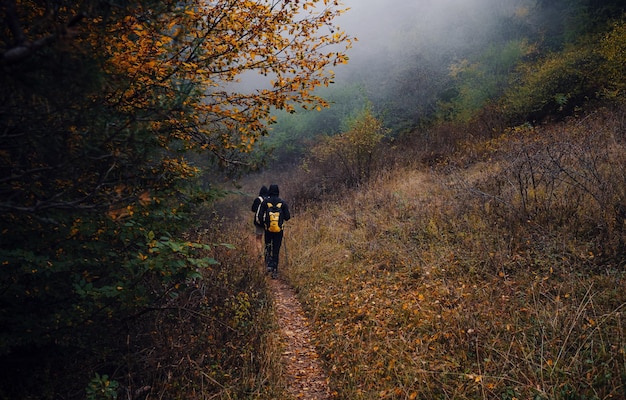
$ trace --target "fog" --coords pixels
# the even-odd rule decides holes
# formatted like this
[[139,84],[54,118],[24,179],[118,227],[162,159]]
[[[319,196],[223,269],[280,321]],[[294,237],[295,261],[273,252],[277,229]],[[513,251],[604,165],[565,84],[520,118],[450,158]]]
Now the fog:
[[[530,7],[539,0],[341,0],[340,8],[349,8],[345,13],[333,21],[334,28],[346,32],[350,37],[358,39],[347,52],[349,63],[332,68],[335,76],[333,88],[351,87],[358,86],[372,104],[385,112],[387,121],[391,124],[401,123],[400,120],[415,121],[433,111],[439,95],[449,88],[449,71],[452,64],[479,55],[489,46],[509,40],[523,9]],[[250,71],[242,76],[239,82],[230,86],[245,90],[255,90],[269,85],[268,79]],[[340,45],[336,51],[344,49]]]
[[371,65],[396,65],[421,55],[430,58],[440,58],[442,62],[458,57],[463,57],[464,53],[468,49],[484,46],[497,35],[497,21],[501,21],[501,17],[513,17],[519,9],[529,4],[531,0],[343,0],[342,4],[350,9],[335,21],[337,26],[358,40],[348,52],[350,59],[349,65],[336,68],[337,77],[339,81],[355,74],[366,74],[373,69]]
[[[377,79],[376,75],[379,70],[385,71],[408,62],[414,64],[415,56],[442,63],[440,68],[447,68],[450,60],[456,57],[463,57],[468,48],[484,46],[497,34],[497,21],[501,21],[498,17],[514,15],[518,9],[537,0],[341,0],[340,8],[349,8],[344,14],[334,20],[335,29],[343,30],[351,37],[358,39],[348,51],[349,61],[347,65],[336,66],[333,70],[336,74],[336,82]],[[240,83],[231,85],[245,90],[267,86],[268,80],[251,71],[242,75]]]

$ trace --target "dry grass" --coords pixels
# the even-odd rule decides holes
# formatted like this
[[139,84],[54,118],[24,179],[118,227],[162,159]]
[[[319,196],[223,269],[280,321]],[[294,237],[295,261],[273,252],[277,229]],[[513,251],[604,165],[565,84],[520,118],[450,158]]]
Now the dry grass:
[[396,170],[356,192],[347,193],[341,202],[319,202],[296,214],[287,229],[288,266],[284,270],[314,322],[317,344],[325,360],[338,399],[602,399],[626,397],[626,345],[624,315],[626,304],[622,227],[612,209],[621,204],[626,157],[621,126],[604,114],[548,128],[513,130],[506,136],[473,146],[443,168],[432,170]]
[[[203,280],[198,280],[179,296],[166,300],[159,313],[148,313],[134,326],[136,342],[129,353],[129,380],[132,375],[135,381],[124,382],[128,398],[183,399],[267,399],[286,398],[281,357],[282,342],[277,331],[272,296],[255,251],[251,228],[241,220],[234,219],[226,223],[215,217],[206,216],[206,226],[190,233],[190,240],[216,244],[210,255],[220,262],[203,272]],[[223,246],[218,243],[228,243],[233,246]]]

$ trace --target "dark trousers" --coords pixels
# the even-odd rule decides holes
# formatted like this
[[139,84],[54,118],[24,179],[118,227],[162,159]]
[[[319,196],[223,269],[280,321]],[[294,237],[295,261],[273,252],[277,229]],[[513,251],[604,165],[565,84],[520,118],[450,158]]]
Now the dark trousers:
[[278,267],[280,248],[282,243],[283,235],[282,231],[277,233],[273,232],[265,231],[265,260],[266,266],[270,267],[272,266],[277,269]]

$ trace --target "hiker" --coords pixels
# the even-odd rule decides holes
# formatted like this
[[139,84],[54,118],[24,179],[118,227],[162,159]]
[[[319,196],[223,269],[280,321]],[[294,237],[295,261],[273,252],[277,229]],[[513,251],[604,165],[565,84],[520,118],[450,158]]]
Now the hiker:
[[272,278],[276,278],[277,274],[279,259],[279,253],[283,238],[283,223],[291,218],[288,206],[279,196],[279,187],[275,184],[271,184],[268,193],[269,197],[262,203],[260,212],[264,219],[265,235],[265,261],[268,272],[271,272]]
[[268,189],[264,184],[260,190],[258,195],[253,202],[251,209],[254,214],[254,221],[256,244],[257,250],[261,253],[263,245],[263,240],[264,228],[262,214],[260,214],[260,208],[262,203],[268,196]]

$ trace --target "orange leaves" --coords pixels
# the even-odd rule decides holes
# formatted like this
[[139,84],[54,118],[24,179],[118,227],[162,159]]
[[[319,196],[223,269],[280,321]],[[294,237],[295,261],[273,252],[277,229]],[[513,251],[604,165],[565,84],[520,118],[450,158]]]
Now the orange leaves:
[[[322,53],[321,48],[330,44],[350,47],[351,40],[345,33],[337,31],[330,36],[317,33],[344,11],[331,8],[326,0],[322,4],[327,7],[321,13],[317,10],[318,0],[300,4],[289,2],[270,4],[263,1],[239,1],[229,0],[216,5],[201,3],[176,4],[178,8],[167,13],[151,15],[151,19],[141,19],[146,10],[137,9],[137,16],[129,15],[120,23],[111,27],[107,45],[109,71],[134,77],[130,86],[125,89],[121,98],[126,103],[142,109],[149,106],[149,89],[162,88],[167,96],[177,96],[177,88],[172,86],[173,82],[188,82],[196,87],[190,113],[177,116],[187,121],[175,120],[202,134],[188,136],[193,141],[211,141],[215,130],[236,130],[250,137],[256,137],[264,132],[265,126],[258,121],[267,119],[272,108],[289,108],[294,103],[313,103],[323,106],[324,102],[309,93],[316,87],[330,81],[333,72],[325,71],[327,65],[345,62],[345,56],[342,52]],[[265,89],[248,94],[233,91],[227,86],[246,71],[256,71],[275,80],[270,90]],[[194,112],[203,113],[205,125],[190,124]],[[242,149],[249,149],[250,140],[241,138]]]
[[164,158],[162,164],[163,170],[172,173],[177,176],[187,177],[190,178],[197,175],[199,172],[199,168],[191,165],[183,158]]
[[131,206],[111,206],[108,212],[108,216],[113,220],[118,220],[130,217],[134,214],[133,207]]
[[[85,103],[67,109],[85,116],[82,122],[67,122],[76,126],[58,131],[72,131],[71,148],[78,153],[90,139],[89,146],[104,146],[97,158],[111,160],[111,168],[90,176],[97,187],[113,198],[118,195],[111,188],[113,184],[102,185],[97,179],[105,176],[115,182],[121,168],[134,169],[148,153],[150,166],[145,168],[155,175],[161,172],[150,168],[162,168],[169,179],[186,179],[196,175],[196,169],[180,160],[166,159],[160,165],[161,149],[148,148],[159,146],[166,151],[205,150],[221,155],[232,151],[252,151],[260,136],[266,134],[273,109],[295,110],[297,105],[322,108],[327,104],[313,94],[316,87],[329,83],[333,74],[327,67],[345,58],[344,50],[350,46],[351,39],[343,33],[328,34],[328,24],[341,13],[336,4],[319,0],[303,2],[279,2],[260,0],[226,0],[218,2],[164,0],[150,3],[132,2],[109,9],[106,15],[84,18],[79,27],[82,31],[72,42],[72,48],[85,60]],[[110,217],[119,219],[137,210],[127,208],[127,201],[107,209]],[[23,12],[29,22],[45,15],[44,6],[33,3],[31,8]],[[263,83],[250,89],[236,83],[240,78],[258,74]],[[62,189],[72,186],[72,178],[52,180]],[[151,201],[148,193],[133,198],[141,205]],[[71,16],[77,13],[69,3],[62,14]],[[0,159],[10,164],[12,155],[3,150]],[[105,199],[103,209],[118,200]],[[138,182],[157,182],[138,176]],[[69,114],[57,119],[75,120]],[[323,50],[331,44],[334,52]]]
[[139,198],[139,203],[143,206],[145,206],[151,203],[153,200],[151,196],[149,191],[144,191],[139,195],[138,200]]

